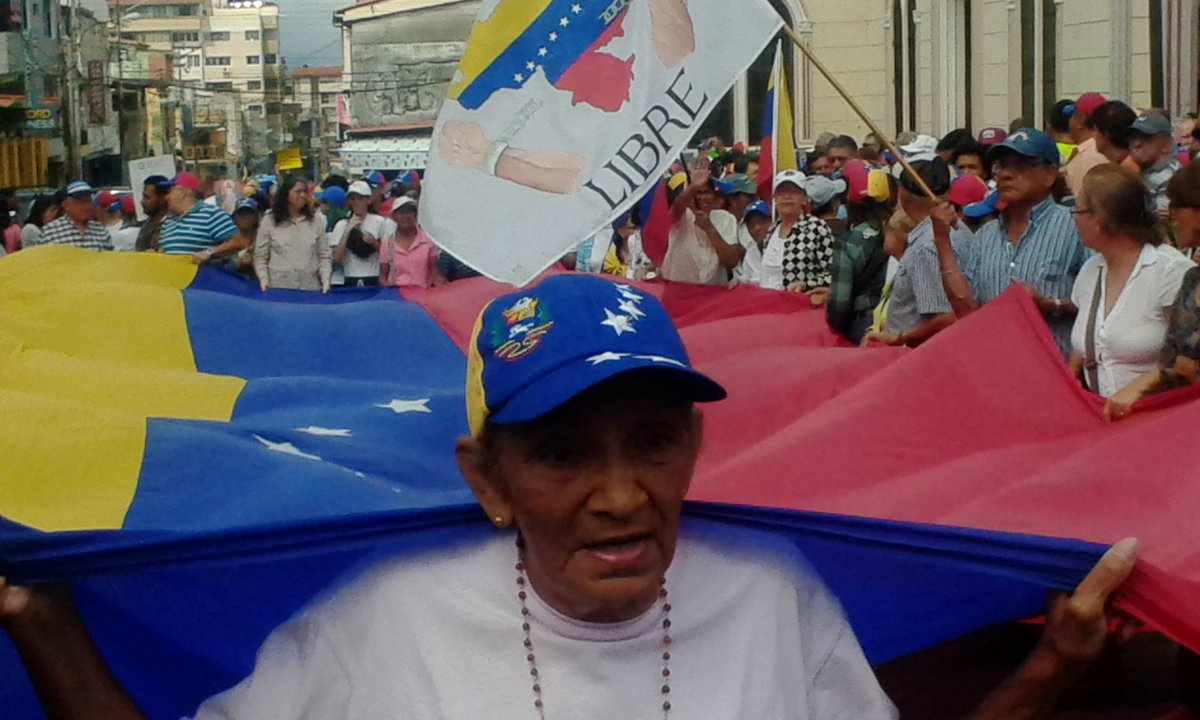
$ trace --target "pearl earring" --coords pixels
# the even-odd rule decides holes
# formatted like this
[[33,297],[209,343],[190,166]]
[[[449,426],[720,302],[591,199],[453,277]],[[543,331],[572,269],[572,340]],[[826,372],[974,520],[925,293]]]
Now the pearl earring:
[[501,527],[505,526],[505,520],[503,516],[496,516],[493,520],[496,526]]

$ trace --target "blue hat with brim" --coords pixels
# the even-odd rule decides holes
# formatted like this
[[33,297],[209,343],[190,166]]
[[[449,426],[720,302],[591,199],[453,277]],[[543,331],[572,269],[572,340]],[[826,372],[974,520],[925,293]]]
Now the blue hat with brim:
[[987,159],[988,163],[995,162],[1001,155],[1013,153],[1031,158],[1038,159],[1055,166],[1060,165],[1060,154],[1056,142],[1047,134],[1039,130],[1027,127],[1018,130],[1008,135],[1006,139],[1001,143],[992,147],[988,152]]
[[998,213],[999,191],[992,190],[982,201],[966,205],[963,210],[965,216],[973,219],[977,219],[985,217],[989,215]]
[[320,189],[314,196],[318,200],[325,202],[335,207],[341,207],[345,205],[347,197],[346,191],[337,186],[331,186]]
[[472,434],[479,437],[487,423],[514,424],[542,418],[587,390],[618,376],[635,372],[657,375],[658,381],[696,403],[723,400],[727,393],[719,384],[692,367],[681,338],[662,304],[654,297],[636,289],[595,276],[581,274],[552,276],[531,288],[499,298],[488,305],[477,320],[468,354],[468,414]]
[[764,200],[757,200],[749,205],[746,209],[743,218],[747,219],[753,214],[758,214],[771,219],[771,212],[770,207]]

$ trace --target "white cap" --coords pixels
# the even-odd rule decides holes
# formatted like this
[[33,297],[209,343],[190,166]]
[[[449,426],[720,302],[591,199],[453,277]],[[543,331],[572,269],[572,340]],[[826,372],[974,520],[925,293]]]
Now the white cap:
[[904,157],[911,162],[924,160],[929,161],[933,160],[937,155],[937,148],[939,143],[937,139],[927,134],[919,134],[912,142],[899,148]]
[[403,196],[394,200],[390,211],[394,213],[401,209],[408,207],[417,208],[419,203],[411,197]]
[[775,176],[773,184],[773,192],[784,184],[792,184],[803,191],[806,189],[806,175],[798,170],[782,170]]
[[804,189],[815,207],[821,207],[832,201],[834,197],[846,191],[847,185],[843,179],[832,179],[819,175],[806,178]]
[[373,191],[370,185],[362,180],[351,183],[347,191],[347,195],[358,195],[364,197],[372,197]]

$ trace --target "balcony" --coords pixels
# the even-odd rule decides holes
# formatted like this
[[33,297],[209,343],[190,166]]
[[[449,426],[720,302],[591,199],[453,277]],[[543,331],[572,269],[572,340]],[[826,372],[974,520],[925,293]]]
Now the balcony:
[[0,36],[0,75],[13,74],[24,74],[24,50],[22,38],[20,32],[2,32]]
[[184,156],[187,161],[224,161],[226,158],[226,145],[188,145],[184,146]]

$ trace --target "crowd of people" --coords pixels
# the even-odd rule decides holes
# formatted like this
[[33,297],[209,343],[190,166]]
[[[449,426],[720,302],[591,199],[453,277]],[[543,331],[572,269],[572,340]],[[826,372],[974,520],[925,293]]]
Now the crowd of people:
[[334,287],[399,286],[431,286],[474,273],[447,262],[443,270],[438,251],[417,221],[420,176],[410,172],[389,183],[381,172],[373,172],[354,182],[332,174],[319,186],[301,178],[288,178],[276,183],[272,177],[246,182],[241,196],[231,201],[220,196],[212,179],[203,180],[186,170],[173,177],[150,176],[140,189],[141,220],[134,194],[94,188],[84,180],[74,181],[56,193],[36,196],[21,223],[15,221],[16,199],[10,192],[3,195],[12,212],[3,213],[4,254],[43,244],[64,244],[97,251],[153,252],[190,256],[196,264],[209,264],[255,278],[264,291],[270,288],[328,292]]
[[[1200,326],[1197,319],[1199,271],[1189,257],[1200,242],[1200,133],[1195,116],[1174,122],[1161,110],[1136,111],[1125,103],[1090,92],[1055,104],[1041,130],[1018,118],[1009,128],[957,129],[941,138],[904,132],[896,140],[899,158],[873,136],[824,135],[798,160],[801,168],[758,179],[758,158],[739,145],[728,150],[716,139],[687,167],[677,165],[665,181],[671,225],[664,255],[652,260],[641,238],[639,207],[562,259],[561,266],[575,271],[713,285],[744,285],[806,293],[826,314],[830,328],[854,344],[916,347],[1017,284],[1030,292],[1064,357],[1086,387],[1110,400],[1105,416],[1120,420],[1146,394],[1191,383],[1200,375]],[[22,224],[0,212],[5,253],[41,244],[69,244],[94,250],[149,251],[182,255],[255,278],[261,287],[326,292],[335,287],[435,286],[479,275],[473,268],[435,247],[417,220],[421,177],[410,171],[390,181],[378,171],[353,180],[329,175],[319,186],[302,179],[250,181],[238,201],[223,203],[210,182],[184,171],[173,178],[148,177],[141,190],[142,221],[133,197],[74,181],[57,194],[36,197]],[[2,198],[15,208],[11,192]]]
[[727,151],[717,139],[687,168],[677,165],[668,183],[673,220],[666,255],[657,268],[645,255],[637,233],[623,217],[610,240],[604,233],[587,241],[580,254],[605,259],[604,264],[576,262],[575,269],[694,283],[746,285],[807,293],[825,311],[830,328],[855,344],[916,347],[1017,284],[1031,294],[1061,352],[1086,388],[1109,399],[1104,416],[1121,420],[1145,394],[1189,384],[1197,380],[1200,336],[1197,312],[1200,271],[1191,257],[1200,240],[1200,132],[1194,115],[1174,122],[1160,110],[1136,111],[1126,103],[1091,92],[1056,103],[1041,130],[1020,118],[1008,128],[957,129],[940,138],[904,132],[897,139],[898,158],[874,137],[824,136],[800,160],[801,170],[785,170],[766,183],[753,181],[759,160],[739,145]]

